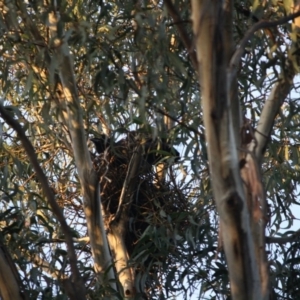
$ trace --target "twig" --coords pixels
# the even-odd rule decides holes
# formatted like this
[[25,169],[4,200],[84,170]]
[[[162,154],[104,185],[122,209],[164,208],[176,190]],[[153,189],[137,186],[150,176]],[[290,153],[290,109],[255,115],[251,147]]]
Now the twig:
[[166,6],[168,11],[175,23],[181,39],[188,53],[192,63],[195,70],[196,71],[198,71],[198,63],[196,53],[194,47],[193,49],[193,44],[186,31],[184,27],[183,26],[183,22],[178,12],[174,6],[171,0],[165,0],[164,3]]
[[280,245],[293,242],[294,241],[300,237],[300,229],[298,229],[298,230],[294,232],[290,235],[286,237],[266,237],[266,243],[271,244],[271,243],[275,243]]
[[[179,120],[175,117],[172,116],[168,113],[162,109],[157,107],[156,105],[152,105],[152,108],[156,110],[156,111],[164,116],[170,117],[169,118],[173,121],[174,121],[183,127],[193,132],[197,135],[199,136],[203,136],[203,133],[202,133],[196,129],[191,126],[187,125],[183,122]],[[132,102],[135,103],[137,104],[137,102]]]
[[[36,247],[37,245],[53,243],[66,243],[66,241],[65,239],[57,238],[49,239],[45,238],[41,238],[35,243]],[[90,241],[89,235],[85,237],[77,238],[73,238],[73,242],[76,243],[89,243]]]
[[259,30],[284,24],[300,16],[300,11],[298,11],[298,12],[282,18],[276,21],[270,21],[262,20],[252,26],[246,33],[244,37],[239,44],[235,52],[230,61],[229,69],[231,72],[231,78],[235,78],[238,68],[240,60],[244,52],[246,45],[248,42],[253,36],[255,32]]
[[141,152],[142,148],[139,144],[134,150],[134,151],[129,163],[127,172],[125,180],[124,180],[122,189],[116,214],[112,220],[113,221],[118,221],[122,213],[124,205],[128,208],[130,204],[131,200],[130,199],[126,201],[125,202],[125,198],[128,194],[128,190],[130,189],[130,182],[131,184],[133,179],[137,174],[139,172],[137,172],[140,165],[141,156]]

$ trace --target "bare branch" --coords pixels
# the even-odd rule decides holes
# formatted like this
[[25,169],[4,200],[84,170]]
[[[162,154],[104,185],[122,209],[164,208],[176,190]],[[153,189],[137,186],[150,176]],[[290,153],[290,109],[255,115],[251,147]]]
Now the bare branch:
[[268,142],[271,131],[273,127],[274,120],[283,102],[287,96],[290,91],[293,81],[294,73],[291,73],[287,76],[283,77],[276,83],[271,92],[263,108],[255,133],[255,142],[253,142],[250,149],[255,151],[255,155],[259,164],[261,161],[264,153]]
[[124,210],[124,207],[127,207],[127,211],[128,210],[132,200],[127,197],[127,200],[126,197],[131,191],[132,184],[134,179],[138,173],[138,170],[140,166],[141,156],[141,151],[142,149],[140,145],[135,148],[129,164],[125,180],[124,180],[122,189],[120,197],[117,211],[113,220],[113,221],[116,220],[117,222],[121,215]]
[[[64,239],[55,238],[53,239],[41,238],[43,239],[39,239],[39,241],[34,244],[36,245],[56,243],[66,243],[66,240]],[[87,236],[85,237],[77,238],[73,238],[73,243],[88,243],[90,242],[90,238]]]
[[285,237],[266,237],[266,243],[270,244],[275,243],[281,245],[288,243],[290,243],[295,242],[298,238],[299,240],[300,234],[300,229],[298,229],[298,230],[294,232],[290,235]]

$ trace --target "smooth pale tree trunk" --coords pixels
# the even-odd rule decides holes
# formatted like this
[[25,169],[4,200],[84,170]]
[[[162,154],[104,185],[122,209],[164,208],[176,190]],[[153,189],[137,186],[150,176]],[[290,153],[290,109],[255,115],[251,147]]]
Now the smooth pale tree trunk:
[[[294,56],[286,63],[263,108],[258,125],[255,132],[247,122],[240,123],[240,109],[236,91],[238,67],[246,45],[257,30],[286,23],[291,20],[295,19],[292,25],[291,38],[293,42],[290,51],[293,51],[293,45],[297,43],[299,27],[299,0],[293,2],[291,9],[292,14],[276,21],[267,21],[263,20],[255,24],[246,32],[244,37],[233,52],[232,39],[232,16],[233,6],[232,1],[202,1],[192,0],[192,10],[193,28],[198,61],[198,71],[201,88],[204,120],[211,178],[215,200],[220,218],[221,235],[228,264],[232,299],[269,299],[269,289],[268,266],[265,250],[265,227],[267,218],[266,201],[262,185],[260,166],[275,119],[284,100],[290,91],[295,73],[294,68],[299,68]],[[247,132],[248,137],[243,136]]]
[[[67,41],[63,38],[57,36],[58,17],[54,11],[48,15],[49,21],[49,27],[55,51],[55,56],[58,72],[66,102],[66,111],[64,117],[67,123],[71,136],[74,155],[82,190],[83,200],[83,206],[86,218],[88,230],[94,263],[94,267],[101,284],[108,285],[117,292],[116,277],[114,273],[113,262],[110,252],[104,226],[103,217],[101,211],[99,179],[92,165],[90,154],[87,147],[87,139],[85,133],[81,109],[76,85],[74,69]],[[106,299],[114,299],[111,295]]]
[[[198,61],[198,71],[201,88],[202,102],[211,180],[218,213],[220,218],[221,236],[228,265],[232,298],[236,300],[257,299],[268,299],[268,290],[262,291],[259,263],[257,259],[251,227],[252,215],[249,210],[249,206],[240,172],[240,154],[238,150],[241,146],[240,137],[240,129],[239,106],[236,94],[236,81],[227,70],[232,52],[232,35],[230,26],[232,6],[231,2],[199,0],[192,0],[192,13],[193,29]],[[257,183],[257,176],[254,177]]]

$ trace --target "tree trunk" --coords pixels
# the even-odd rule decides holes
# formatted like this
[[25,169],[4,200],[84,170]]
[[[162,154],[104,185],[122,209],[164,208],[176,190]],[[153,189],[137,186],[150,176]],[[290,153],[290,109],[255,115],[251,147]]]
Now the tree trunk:
[[231,19],[231,2],[227,1],[223,6],[221,1],[194,0],[192,4],[192,11],[193,29],[199,66],[198,72],[200,79],[204,120],[211,178],[214,196],[220,218],[221,234],[229,270],[232,298],[236,300],[257,299],[267,299],[267,292],[262,294],[260,273],[257,259],[256,259],[250,219],[249,209],[240,172],[240,156],[238,152],[240,148],[239,137],[240,128],[239,123],[239,106],[236,94],[236,81],[227,71],[232,49],[231,44],[232,38],[229,23]]

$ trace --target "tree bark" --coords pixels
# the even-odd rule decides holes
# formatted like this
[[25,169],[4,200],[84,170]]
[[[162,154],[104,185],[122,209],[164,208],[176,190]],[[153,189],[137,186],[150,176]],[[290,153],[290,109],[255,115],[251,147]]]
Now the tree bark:
[[225,43],[231,42],[230,31],[226,30],[230,16],[231,5],[228,0],[224,5],[220,1],[192,0],[192,11],[193,29],[198,60],[204,120],[211,178],[215,200],[220,218],[220,223],[224,248],[228,265],[231,288],[232,299],[236,300],[257,299],[264,299],[261,290],[259,271],[256,260],[247,201],[245,196],[239,168],[239,154],[237,150],[239,148],[238,133],[240,129],[235,115],[238,110],[238,105],[236,101],[234,81],[228,81],[227,75],[231,46]]
[[23,286],[21,281],[16,267],[9,253],[4,245],[0,241],[0,295],[1,299],[6,300],[12,300],[10,299],[19,300],[26,300],[28,299],[26,295],[22,290]]
[[85,133],[82,116],[82,112],[79,101],[75,78],[74,69],[67,42],[64,38],[57,37],[57,24],[58,20],[55,12],[49,13],[49,26],[55,50],[55,58],[57,61],[59,76],[61,81],[66,102],[67,112],[66,118],[71,136],[72,140],[72,146],[79,177],[82,189],[83,201],[83,205],[87,223],[88,230],[94,263],[94,267],[99,279],[102,284],[108,284],[112,289],[117,290],[115,279],[115,275],[112,267],[113,263],[109,248],[104,226],[103,217],[101,213],[100,193],[99,180],[95,170],[92,166],[90,154],[87,147],[87,139]]

